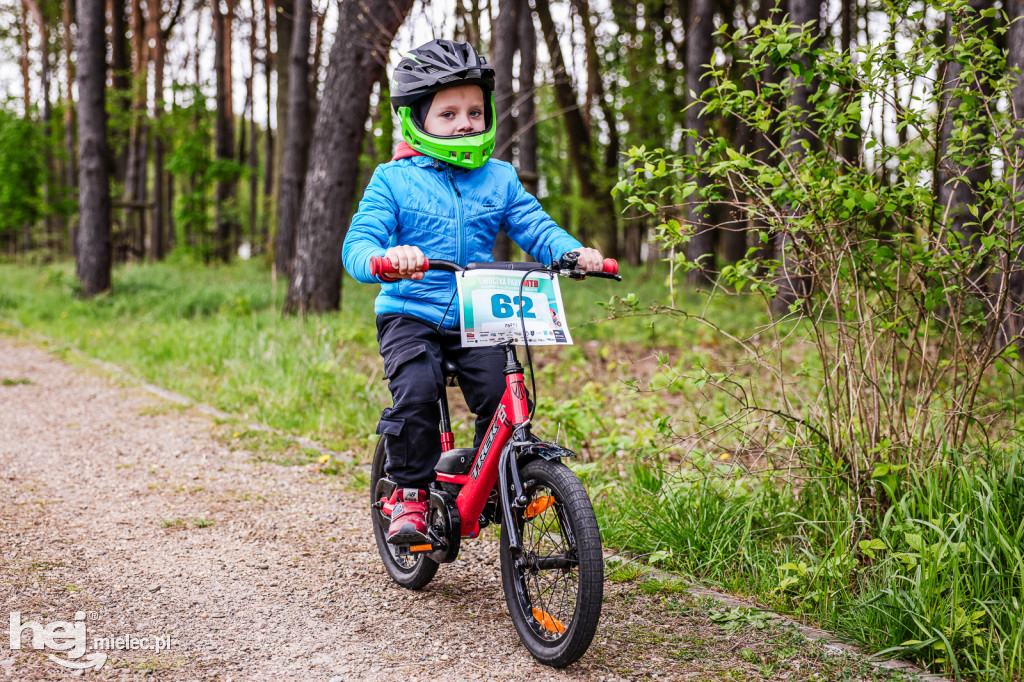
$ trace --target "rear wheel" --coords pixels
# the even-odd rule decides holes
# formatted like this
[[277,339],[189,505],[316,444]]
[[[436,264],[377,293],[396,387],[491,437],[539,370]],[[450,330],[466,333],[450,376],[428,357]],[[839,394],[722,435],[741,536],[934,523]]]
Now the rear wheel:
[[577,477],[563,463],[540,459],[529,463],[522,471],[527,505],[525,510],[515,510],[514,518],[523,548],[520,556],[512,556],[507,533],[502,532],[500,550],[503,586],[508,607],[516,630],[525,646],[540,663],[555,667],[565,667],[579,659],[592,642],[600,615],[603,592],[603,557],[599,528],[587,493]]
[[384,470],[386,461],[385,439],[382,437],[378,442],[371,468],[370,485],[372,525],[377,547],[387,572],[396,583],[411,590],[419,590],[429,583],[437,572],[439,564],[422,553],[399,555],[396,547],[387,542],[387,533],[390,520],[376,504],[383,498],[389,498],[396,486],[386,477]]

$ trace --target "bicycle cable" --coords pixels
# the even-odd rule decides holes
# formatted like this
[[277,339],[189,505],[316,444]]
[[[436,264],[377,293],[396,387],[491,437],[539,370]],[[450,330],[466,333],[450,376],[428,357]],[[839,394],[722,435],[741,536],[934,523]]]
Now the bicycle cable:
[[[458,294],[458,290],[457,285],[455,291],[453,291],[452,296],[444,312],[440,321],[436,327],[435,326],[436,331],[440,332],[447,317],[447,315],[454,301]],[[452,273],[457,277],[459,273]]]
[[[530,350],[523,311],[523,295],[525,283],[528,276],[534,272],[553,272],[550,267],[538,267],[525,272],[520,282],[518,299],[519,301],[519,314],[523,336],[524,347],[526,351],[527,361],[529,369],[531,381],[531,391],[534,396],[534,400],[533,405],[530,411],[529,420],[532,423],[539,399],[536,389],[536,384],[535,373],[532,361],[532,354]],[[553,276],[557,276],[556,272]]]

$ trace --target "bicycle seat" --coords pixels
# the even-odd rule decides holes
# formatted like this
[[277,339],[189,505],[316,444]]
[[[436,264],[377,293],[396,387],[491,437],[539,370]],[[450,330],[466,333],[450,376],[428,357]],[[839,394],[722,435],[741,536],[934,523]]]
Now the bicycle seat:
[[476,450],[473,448],[457,448],[443,453],[435,469],[436,471],[452,475],[468,475],[476,455]]
[[[458,368],[449,358],[442,358],[441,368],[443,377],[446,380],[452,380],[457,378],[458,374]],[[452,382],[450,385],[454,385]]]

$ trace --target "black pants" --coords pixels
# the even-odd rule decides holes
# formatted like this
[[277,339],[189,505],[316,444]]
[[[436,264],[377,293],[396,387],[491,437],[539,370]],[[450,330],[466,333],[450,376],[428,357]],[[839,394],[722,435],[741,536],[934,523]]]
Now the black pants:
[[376,432],[387,439],[387,471],[400,488],[427,488],[435,479],[434,469],[441,454],[439,399],[445,389],[441,369],[442,358],[447,358],[458,367],[458,381],[468,407],[477,416],[474,448],[480,445],[505,389],[505,354],[500,347],[462,347],[458,330],[439,329],[425,321],[412,316],[390,313],[377,316],[378,342],[394,405],[384,410]]

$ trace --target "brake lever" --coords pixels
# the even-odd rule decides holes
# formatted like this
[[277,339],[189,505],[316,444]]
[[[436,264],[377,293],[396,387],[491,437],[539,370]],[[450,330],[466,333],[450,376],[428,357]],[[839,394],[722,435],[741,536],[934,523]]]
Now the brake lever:
[[622,282],[622,278],[619,274],[614,274],[601,271],[591,271],[583,273],[583,277],[595,277],[609,279],[611,279]]
[[576,280],[580,280],[591,277],[610,279],[621,281],[622,277],[617,274],[608,273],[603,271],[586,271],[575,269],[562,269],[555,271],[557,275]]

